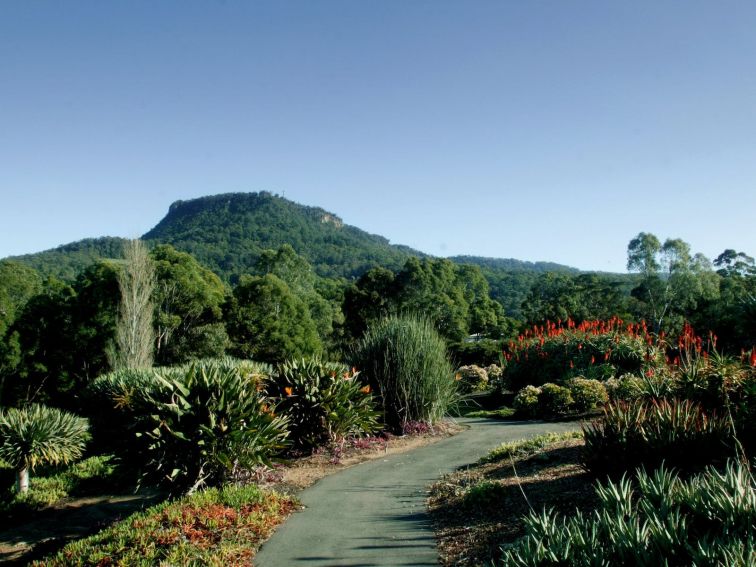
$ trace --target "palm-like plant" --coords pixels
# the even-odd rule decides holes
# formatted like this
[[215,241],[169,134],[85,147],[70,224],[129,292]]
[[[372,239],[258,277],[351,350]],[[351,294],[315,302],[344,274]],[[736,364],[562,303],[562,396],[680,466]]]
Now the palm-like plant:
[[33,405],[23,408],[11,408],[0,412],[0,457],[15,469],[17,474],[17,489],[19,493],[27,492],[29,485],[29,472],[40,464],[67,464],[79,458],[82,454],[86,443],[90,438],[87,420],[64,411],[39,405]]

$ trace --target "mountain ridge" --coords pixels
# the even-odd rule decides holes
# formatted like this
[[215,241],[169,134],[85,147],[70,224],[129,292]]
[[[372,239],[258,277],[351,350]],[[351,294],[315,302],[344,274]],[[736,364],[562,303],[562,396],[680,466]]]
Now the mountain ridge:
[[[225,193],[172,202],[165,217],[141,237],[149,242],[170,244],[178,249],[191,253],[225,280],[230,281],[249,271],[263,250],[289,244],[312,264],[320,276],[355,278],[376,265],[398,271],[409,257],[433,257],[405,245],[393,244],[384,236],[369,233],[346,223],[336,214],[320,207],[303,205],[267,191],[246,193]],[[107,236],[80,240],[39,252],[5,258],[29,265],[44,275],[70,279],[97,259],[120,257],[124,238]],[[578,269],[552,262],[532,262],[520,260],[461,255],[447,258],[454,263],[479,265],[485,271],[538,272],[554,271],[580,273]]]

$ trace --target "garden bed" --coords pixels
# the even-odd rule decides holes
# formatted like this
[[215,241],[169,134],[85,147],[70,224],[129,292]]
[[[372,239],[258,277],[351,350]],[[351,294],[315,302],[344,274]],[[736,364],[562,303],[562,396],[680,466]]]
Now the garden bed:
[[577,509],[587,511],[595,508],[596,500],[591,478],[578,463],[583,441],[570,434],[563,436],[553,436],[505,446],[494,451],[475,465],[444,477],[432,486],[429,501],[429,507],[436,531],[441,564],[446,565],[480,565],[500,555],[499,545],[512,542],[524,535],[524,519],[530,511],[550,507],[566,514],[574,514]]

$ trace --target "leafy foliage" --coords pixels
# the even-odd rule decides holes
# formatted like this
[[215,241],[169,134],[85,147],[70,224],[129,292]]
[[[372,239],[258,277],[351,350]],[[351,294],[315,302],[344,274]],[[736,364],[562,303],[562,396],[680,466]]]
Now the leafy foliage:
[[327,441],[337,441],[352,435],[359,436],[372,433],[378,429],[378,413],[375,409],[369,386],[362,384],[359,379],[359,373],[341,364],[322,362],[316,359],[290,360],[279,365],[267,386],[268,395],[276,402],[277,412],[287,417],[291,440],[298,448],[311,449]]
[[521,389],[516,395],[513,402],[513,405],[518,414],[524,417],[537,417],[539,410],[539,398],[542,391],[540,387],[529,385]]
[[572,410],[573,400],[570,389],[556,384],[548,383],[540,388],[541,392],[538,398],[540,413],[546,417],[557,417],[567,415]]
[[594,320],[577,324],[570,320],[553,322],[548,321],[543,325],[530,328],[508,344],[504,355],[507,361],[505,372],[505,382],[512,389],[517,390],[526,385],[540,385],[546,382],[561,383],[574,376],[604,380],[618,373],[632,372],[639,374],[647,368],[663,364],[665,353],[664,346],[651,336],[643,321],[639,324],[627,323],[616,317],[606,321]]
[[[274,410],[257,391],[258,385],[236,369],[198,363],[184,370],[156,371],[153,379],[139,389],[130,389],[126,381],[126,396],[113,401],[130,413],[135,423],[136,435],[142,442],[136,447],[148,473],[159,480],[168,481],[181,490],[221,482],[236,466],[245,467],[265,462],[286,447],[286,419],[274,415]],[[109,383],[104,383],[103,388],[118,392],[121,386],[114,377]]]
[[289,286],[274,274],[268,274],[264,276],[243,276],[234,291],[232,300],[228,308],[227,323],[229,335],[233,343],[232,352],[242,358],[250,358],[270,363],[276,363],[291,358],[316,355],[322,351],[322,345],[318,333],[307,306],[302,299],[293,294]]
[[481,391],[487,388],[489,380],[487,371],[479,366],[475,365],[461,366],[454,375],[458,382],[458,387],[461,393],[469,393],[475,391]]
[[385,423],[391,427],[400,429],[405,422],[415,421],[436,422],[444,416],[457,399],[458,395],[452,367],[447,357],[445,344],[429,320],[415,316],[391,316],[371,326],[355,348],[351,357],[355,366],[360,369],[379,397]]
[[660,468],[651,476],[641,470],[635,474],[637,494],[628,478],[599,485],[596,489],[600,508],[588,517],[579,511],[572,518],[561,518],[551,511],[533,512],[526,521],[526,536],[512,546],[503,550],[503,555],[495,564],[519,567],[566,565],[666,565],[672,562],[677,565],[713,565],[746,567],[756,562],[756,536],[752,527],[756,521],[756,484],[747,466],[731,462],[723,474],[712,468],[689,480],[682,480],[667,468]]

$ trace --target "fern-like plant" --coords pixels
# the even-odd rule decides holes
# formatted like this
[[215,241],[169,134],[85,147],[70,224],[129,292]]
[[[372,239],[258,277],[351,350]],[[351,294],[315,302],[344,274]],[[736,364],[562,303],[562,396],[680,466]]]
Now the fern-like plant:
[[67,464],[81,457],[86,443],[90,439],[87,420],[64,411],[39,405],[32,405],[24,408],[11,408],[0,412],[0,458],[16,469],[17,481],[17,492],[22,493],[27,492],[29,487],[29,473],[39,464]]

